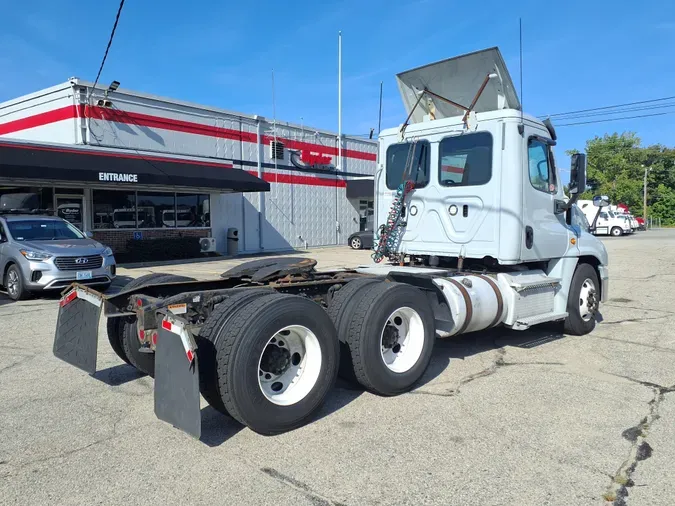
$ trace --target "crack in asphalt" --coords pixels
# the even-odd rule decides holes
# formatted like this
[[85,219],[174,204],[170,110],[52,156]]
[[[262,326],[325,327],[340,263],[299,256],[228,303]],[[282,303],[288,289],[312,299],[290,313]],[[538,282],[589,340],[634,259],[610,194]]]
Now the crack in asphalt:
[[343,503],[334,501],[314,491],[306,484],[292,477],[283,474],[272,468],[264,467],[259,470],[269,477],[283,484],[292,488],[301,493],[315,506],[347,506]]
[[662,319],[669,318],[669,316],[659,316],[657,317],[652,317],[632,318],[628,318],[620,320],[614,321],[603,321],[601,325],[613,325],[625,323],[634,323],[643,322]]
[[624,304],[619,304],[603,303],[603,306],[612,307],[623,309],[631,309],[649,312],[658,312],[665,313],[671,315],[675,315],[675,311],[668,311],[668,310],[648,308],[632,306],[628,306]]
[[[58,454],[44,456],[22,462],[13,467],[13,471],[21,470],[34,464],[38,464],[58,459],[64,459],[95,446],[108,442],[124,435],[125,434],[136,430],[135,428],[131,428],[123,432],[117,432],[117,424],[123,419],[123,415],[121,414],[113,420],[112,429],[108,435],[99,438],[85,445],[57,453]],[[12,473],[11,472],[1,477],[4,478],[11,477]]]
[[629,453],[611,480],[603,497],[607,503],[613,506],[626,506],[629,493],[629,488],[635,486],[632,476],[640,462],[652,457],[653,449],[647,440],[649,432],[653,425],[660,417],[659,408],[666,395],[675,391],[675,385],[667,387],[650,382],[615,374],[611,374],[641,385],[652,390],[654,395],[647,404],[649,408],[648,412],[637,425],[625,429],[622,433],[622,437],[632,443]]
[[[504,360],[506,353],[505,347],[501,347],[496,350],[496,355],[489,366],[478,372],[462,377],[456,387],[448,389],[443,392],[433,392],[421,389],[410,391],[409,394],[415,394],[436,396],[443,397],[450,397],[457,396],[460,392],[462,386],[478,379],[487,377],[496,373],[499,368],[513,366],[528,366],[532,365],[536,366],[540,365],[561,366],[566,365],[562,362],[546,361],[510,362]],[[444,383],[436,383],[438,385]]]
[[589,334],[584,338],[592,338],[605,340],[627,344],[635,345],[669,353],[675,353],[675,349],[662,347],[638,342],[630,340],[614,338],[610,337],[602,336],[593,333]]
[[8,371],[33,359],[38,355],[36,354],[26,354],[28,355],[23,355],[21,360],[16,361],[9,365],[2,368],[0,368],[0,374],[1,374]]

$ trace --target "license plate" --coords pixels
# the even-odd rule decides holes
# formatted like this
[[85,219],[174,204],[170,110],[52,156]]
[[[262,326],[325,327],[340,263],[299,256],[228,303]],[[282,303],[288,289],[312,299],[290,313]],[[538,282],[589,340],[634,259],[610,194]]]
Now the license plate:
[[78,271],[76,275],[76,279],[79,280],[85,280],[92,279],[92,271]]

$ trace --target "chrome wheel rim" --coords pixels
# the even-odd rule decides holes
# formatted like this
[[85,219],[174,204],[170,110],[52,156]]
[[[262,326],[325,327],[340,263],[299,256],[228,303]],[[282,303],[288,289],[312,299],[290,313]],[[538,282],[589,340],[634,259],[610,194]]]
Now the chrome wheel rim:
[[381,358],[388,369],[396,373],[404,373],[410,370],[418,361],[422,353],[424,345],[425,328],[420,316],[414,309],[407,307],[402,307],[393,312],[388,318],[381,332],[380,346]]
[[280,406],[287,406],[295,404],[305,398],[317,383],[321,369],[322,361],[321,347],[318,339],[314,333],[306,327],[298,325],[291,325],[277,331],[268,341],[260,357],[258,365],[258,384],[261,391],[268,401]]
[[359,238],[353,238],[351,242],[352,248],[355,249],[360,249],[361,245],[361,242]]
[[598,307],[597,290],[594,282],[590,278],[586,278],[582,283],[579,298],[579,311],[582,319],[587,322],[593,318]]
[[15,270],[10,270],[8,273],[7,290],[10,295],[14,297],[18,294],[18,289],[19,281],[18,276]]

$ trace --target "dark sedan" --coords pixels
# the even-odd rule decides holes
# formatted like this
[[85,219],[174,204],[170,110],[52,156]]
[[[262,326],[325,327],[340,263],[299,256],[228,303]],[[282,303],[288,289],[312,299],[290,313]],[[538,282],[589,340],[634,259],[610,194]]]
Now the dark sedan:
[[352,248],[357,250],[360,249],[371,249],[373,246],[373,242],[374,240],[372,231],[361,231],[353,234],[349,236],[348,241],[348,245]]

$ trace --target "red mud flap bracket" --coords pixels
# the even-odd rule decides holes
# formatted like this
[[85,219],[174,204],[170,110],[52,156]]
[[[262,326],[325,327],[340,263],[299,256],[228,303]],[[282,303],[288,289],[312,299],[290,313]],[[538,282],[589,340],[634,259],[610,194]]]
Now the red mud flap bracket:
[[53,352],[56,357],[91,374],[96,372],[98,328],[102,304],[102,297],[96,292],[90,291],[82,287],[75,286],[60,299],[60,305],[54,341]]
[[192,335],[187,328],[185,321],[178,317],[165,313],[159,330],[155,354],[154,405],[156,417],[197,438],[201,438],[201,422],[199,376],[198,361],[196,353],[196,344]]

